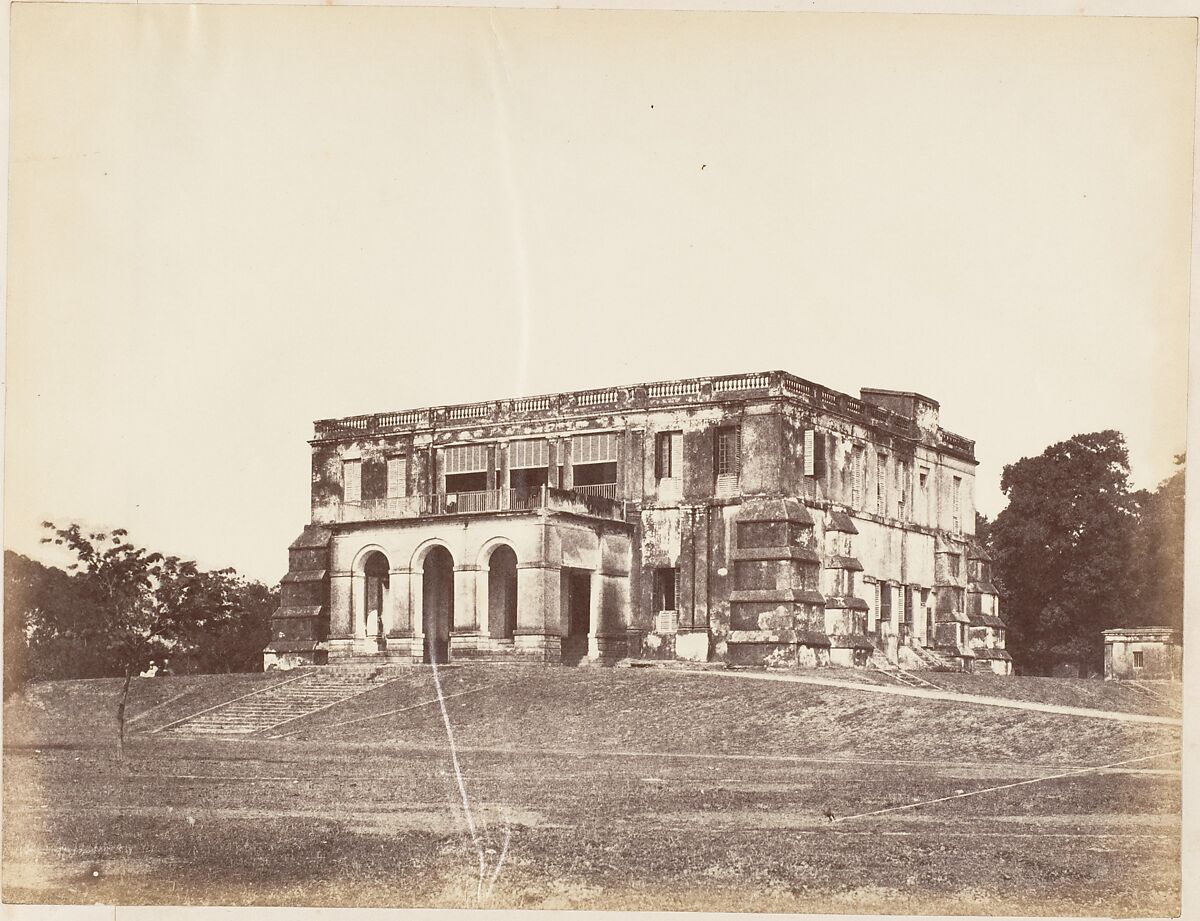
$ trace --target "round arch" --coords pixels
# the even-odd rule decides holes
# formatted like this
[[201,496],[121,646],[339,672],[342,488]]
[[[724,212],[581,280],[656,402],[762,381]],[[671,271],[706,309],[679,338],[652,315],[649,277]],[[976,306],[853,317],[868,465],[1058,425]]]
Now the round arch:
[[428,538],[417,546],[411,557],[410,568],[414,573],[420,573],[423,569],[425,559],[434,548],[441,548],[447,551],[453,559],[453,554],[448,544],[440,538]]
[[377,544],[367,544],[356,553],[351,567],[354,598],[351,607],[351,630],[354,635],[381,643],[390,623],[393,604],[391,581],[391,561],[385,549]]
[[377,543],[369,543],[362,546],[355,554],[352,561],[350,570],[356,574],[363,573],[368,558],[374,553],[380,554],[386,559],[391,560],[391,556],[383,546]]
[[513,551],[514,555],[517,555],[516,547],[510,538],[498,535],[485,540],[481,546],[476,559],[476,564],[481,570],[486,568],[489,564],[491,555],[500,547],[506,547]]

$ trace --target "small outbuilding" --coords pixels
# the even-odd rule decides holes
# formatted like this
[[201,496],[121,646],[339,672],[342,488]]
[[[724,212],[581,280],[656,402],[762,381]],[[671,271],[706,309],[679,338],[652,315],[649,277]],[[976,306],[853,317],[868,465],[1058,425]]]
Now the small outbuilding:
[[1105,680],[1172,680],[1181,678],[1182,662],[1182,644],[1180,631],[1173,628],[1152,626],[1104,630],[1105,654]]

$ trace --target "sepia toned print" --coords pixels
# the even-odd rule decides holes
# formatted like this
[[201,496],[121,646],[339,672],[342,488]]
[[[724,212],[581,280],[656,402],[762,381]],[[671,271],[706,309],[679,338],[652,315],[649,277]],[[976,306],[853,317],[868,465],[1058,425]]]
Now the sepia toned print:
[[2,900],[11,905],[272,906],[1185,917],[1182,864],[1186,344],[1196,29],[1194,20],[449,9],[32,5],[14,7],[6,432]]

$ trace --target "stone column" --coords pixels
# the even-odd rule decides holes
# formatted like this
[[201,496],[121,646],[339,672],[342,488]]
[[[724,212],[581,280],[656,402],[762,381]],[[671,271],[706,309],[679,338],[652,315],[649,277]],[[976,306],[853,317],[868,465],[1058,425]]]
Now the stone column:
[[478,653],[479,641],[479,630],[476,617],[477,587],[477,568],[473,565],[455,567],[454,574],[454,621],[451,628],[451,659],[458,655],[470,657]]
[[561,651],[562,619],[561,596],[561,573],[558,568],[545,565],[524,565],[518,564],[517,625],[514,638],[515,653],[543,661],[558,662]]
[[604,582],[606,578],[601,572],[593,572],[590,577],[589,586],[588,658],[594,660],[599,658],[600,643],[597,636],[604,631],[606,625],[605,620],[604,602],[606,594]]
[[[635,501],[642,501],[645,492],[646,467],[645,458],[647,442],[646,433],[641,429],[625,430],[618,442],[618,466],[620,486],[618,490],[618,497]],[[649,465],[653,476],[653,465]]]
[[412,628],[411,650],[412,662],[417,663],[423,662],[424,644],[424,596],[423,592],[424,582],[424,575],[423,570],[412,570],[409,580],[409,606]]
[[490,573],[488,565],[484,565],[475,572],[475,606],[477,629],[481,637],[487,637],[491,635],[491,612],[489,606],[489,593]]
[[517,633],[534,634],[559,633],[560,607],[560,571],[557,567],[551,568],[541,563],[533,564],[517,564]]
[[679,512],[680,528],[680,552],[677,563],[677,575],[675,607],[678,614],[678,627],[682,632],[692,628],[694,624],[695,597],[694,586],[695,551],[693,514],[690,509],[681,508]]
[[387,636],[411,636],[413,629],[413,619],[411,591],[411,582],[414,576],[413,571],[406,567],[390,570],[390,576],[392,607],[391,614],[388,624]]
[[626,469],[626,464],[629,456],[628,443],[631,434],[626,429],[617,433],[616,442],[616,458],[617,482],[616,495],[618,499],[628,498],[631,488],[629,473]]
[[498,488],[497,480],[498,456],[498,446],[494,444],[489,444],[486,448],[486,476],[485,489],[490,490],[494,490]]
[[496,452],[496,477],[497,487],[500,491],[499,496],[498,508],[505,509],[510,507],[509,501],[510,497],[509,488],[509,445],[505,441]]
[[693,602],[694,606],[693,627],[698,630],[708,630],[708,526],[708,512],[706,508],[701,507],[693,510],[693,522],[692,527],[694,562]]
[[386,649],[389,654],[404,657],[411,655],[413,625],[411,605],[411,589],[412,571],[407,568],[396,568],[389,572],[389,609],[385,623],[386,637]]
[[452,631],[470,633],[477,631],[476,612],[476,567],[472,565],[454,567],[454,607]]
[[347,570],[331,573],[330,584],[330,624],[329,647],[330,659],[351,655],[354,647],[354,612],[353,607],[355,580],[352,573]]
[[590,659],[604,663],[615,661],[628,655],[628,632],[630,623],[631,595],[628,574],[593,573],[591,585],[591,624],[588,655]]
[[330,639],[349,638],[353,636],[353,575],[350,571],[332,572],[330,579]]

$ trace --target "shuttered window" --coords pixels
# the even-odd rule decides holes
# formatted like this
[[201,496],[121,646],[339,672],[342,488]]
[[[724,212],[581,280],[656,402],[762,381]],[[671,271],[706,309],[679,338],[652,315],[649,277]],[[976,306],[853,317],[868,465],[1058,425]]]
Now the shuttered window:
[[815,433],[813,429],[807,429],[804,434],[804,446],[803,451],[804,461],[804,475],[810,477],[815,476],[816,471],[815,458]]
[[715,469],[718,477],[729,476],[737,476],[740,471],[740,429],[736,427],[724,427],[717,430],[716,434]]
[[549,462],[548,442],[544,439],[531,439],[511,442],[508,449],[509,469],[546,468]]
[[448,475],[466,473],[487,472],[487,445],[481,444],[455,445],[443,449],[444,473]]
[[572,453],[571,457],[572,465],[615,462],[619,459],[617,458],[618,433],[595,433],[575,435],[572,439]]
[[887,493],[888,455],[884,454],[878,454],[877,483],[877,506],[876,510],[879,515],[886,515],[887,511]]
[[682,448],[682,432],[664,432],[657,435],[656,467],[657,479],[674,478],[680,477]]
[[387,459],[387,498],[399,498],[407,495],[407,482],[408,462],[406,456],[394,456]]
[[855,445],[851,451],[851,475],[852,479],[851,490],[851,506],[857,509],[862,507],[863,501],[862,489],[863,485],[863,475],[864,453],[862,447]]
[[345,460],[343,464],[343,501],[348,502],[361,502],[361,460]]
[[961,530],[961,517],[960,513],[961,503],[961,487],[962,481],[960,477],[953,477],[953,483],[952,500],[953,514],[952,529],[957,532]]

